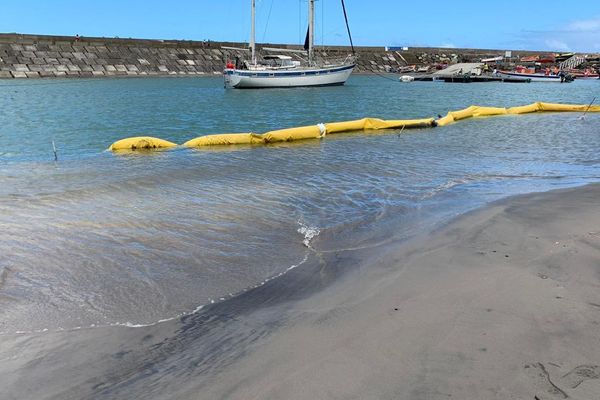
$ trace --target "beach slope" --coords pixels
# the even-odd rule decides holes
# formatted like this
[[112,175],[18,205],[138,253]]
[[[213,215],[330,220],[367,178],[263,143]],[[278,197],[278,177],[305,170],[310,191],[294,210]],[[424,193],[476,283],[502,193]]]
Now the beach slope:
[[460,218],[435,232],[381,252],[374,262],[360,266],[330,286],[292,306],[290,322],[259,347],[211,379],[198,394],[198,398],[265,399],[600,399],[600,214],[600,184],[585,187],[510,198]]

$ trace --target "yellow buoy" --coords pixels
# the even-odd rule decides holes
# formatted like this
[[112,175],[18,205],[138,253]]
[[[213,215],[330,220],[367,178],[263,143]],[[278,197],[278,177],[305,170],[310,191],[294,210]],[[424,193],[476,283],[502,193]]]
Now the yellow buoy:
[[284,129],[267,132],[261,135],[266,143],[270,143],[290,141],[310,139],[317,139],[323,136],[322,135],[321,128],[316,125],[311,126],[307,126],[295,128]]
[[252,133],[233,133],[229,134],[218,134],[201,136],[183,143],[183,146],[188,147],[202,147],[206,146],[229,145],[254,144],[260,144],[264,143],[263,136]]
[[108,149],[112,151],[127,150],[154,149],[169,148],[178,146],[177,144],[158,138],[146,136],[136,137],[126,138],[113,143]]

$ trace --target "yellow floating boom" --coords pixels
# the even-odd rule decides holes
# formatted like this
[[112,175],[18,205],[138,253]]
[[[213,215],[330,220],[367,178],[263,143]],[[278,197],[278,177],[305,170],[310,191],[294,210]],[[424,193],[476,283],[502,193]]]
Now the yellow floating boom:
[[142,136],[140,137],[134,137],[123,139],[113,143],[109,148],[111,151],[128,150],[151,149],[168,148],[177,146],[177,144],[158,138],[146,136]]
[[[197,147],[248,144],[255,145],[311,139],[320,139],[327,135],[345,132],[383,130],[381,129],[398,129],[423,128],[447,125],[454,122],[469,118],[485,117],[502,115],[519,114],[538,112],[600,112],[600,105],[585,105],[563,104],[537,102],[529,105],[508,108],[472,106],[456,111],[450,111],[447,115],[436,120],[432,118],[403,120],[385,120],[374,118],[365,118],[358,120],[328,123],[308,126],[270,131],[262,134],[250,133],[238,133],[206,135],[185,142],[183,146],[192,148]],[[154,149],[176,147],[175,143],[152,137],[134,137],[120,140],[112,144],[108,149],[114,151],[123,150]]]

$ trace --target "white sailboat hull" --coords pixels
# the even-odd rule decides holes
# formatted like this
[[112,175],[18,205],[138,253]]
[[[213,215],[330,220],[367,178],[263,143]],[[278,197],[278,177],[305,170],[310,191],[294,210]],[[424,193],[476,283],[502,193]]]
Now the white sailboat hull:
[[500,71],[500,74],[511,77],[517,77],[527,79],[531,79],[531,82],[550,82],[561,83],[561,77],[557,75],[532,74],[504,71]]
[[325,68],[303,69],[277,70],[263,70],[259,71],[231,69],[225,69],[224,73],[225,87],[230,88],[278,88],[301,87],[343,85],[351,74],[355,66],[354,64]]

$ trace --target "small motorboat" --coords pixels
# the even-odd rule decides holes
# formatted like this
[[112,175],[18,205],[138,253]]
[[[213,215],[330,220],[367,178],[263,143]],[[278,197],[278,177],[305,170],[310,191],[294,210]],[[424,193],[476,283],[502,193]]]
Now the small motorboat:
[[527,79],[530,79],[531,82],[545,82],[566,83],[571,82],[575,79],[572,75],[568,74],[552,74],[530,73],[526,73],[511,71],[498,71],[499,75],[503,77],[515,77]]
[[412,76],[408,75],[403,75],[398,79],[402,82],[412,82],[416,79]]

